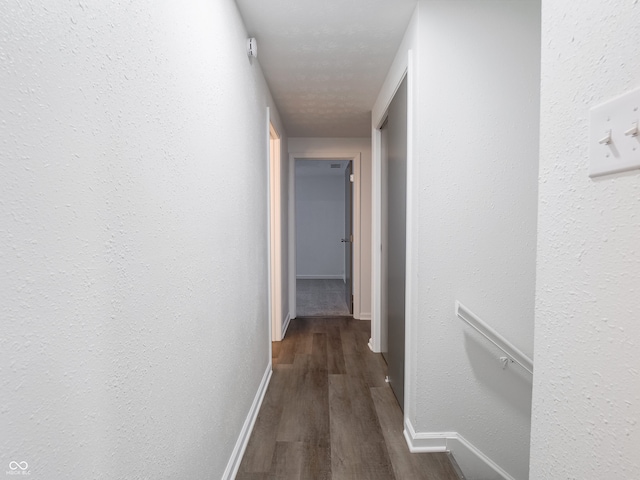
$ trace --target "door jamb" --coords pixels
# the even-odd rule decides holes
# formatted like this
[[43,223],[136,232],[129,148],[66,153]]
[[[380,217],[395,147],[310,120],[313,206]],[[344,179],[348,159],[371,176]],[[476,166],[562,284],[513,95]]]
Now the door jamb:
[[269,118],[269,166],[268,170],[269,174],[269,313],[271,329],[271,341],[281,341],[284,336],[282,313],[282,259],[281,212],[281,138],[271,120]]

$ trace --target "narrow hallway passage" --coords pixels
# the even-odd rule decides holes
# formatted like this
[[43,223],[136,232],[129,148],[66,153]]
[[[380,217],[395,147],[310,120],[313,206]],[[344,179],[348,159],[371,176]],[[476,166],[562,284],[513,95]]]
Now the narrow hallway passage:
[[290,479],[377,480],[403,479],[458,480],[446,453],[411,454],[402,435],[402,414],[390,388],[385,382],[386,365],[380,354],[373,354],[367,346],[371,322],[344,317],[322,318],[299,318],[292,321],[285,340],[273,344],[273,375],[237,476],[236,480],[281,480]]

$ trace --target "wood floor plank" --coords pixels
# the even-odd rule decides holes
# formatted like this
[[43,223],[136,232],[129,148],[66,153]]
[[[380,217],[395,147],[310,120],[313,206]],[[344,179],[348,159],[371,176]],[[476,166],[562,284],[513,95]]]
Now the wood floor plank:
[[277,480],[275,476],[271,473],[253,472],[243,472],[239,471],[236,476],[234,480]]
[[431,453],[413,454],[409,452],[403,433],[403,417],[390,386],[370,388],[372,397],[393,466],[396,478],[400,479],[433,480],[458,480],[458,477],[449,460],[446,453]]
[[283,410],[283,395],[288,391],[287,386],[291,376],[292,365],[274,365],[272,377],[255,424],[244,456],[238,471],[247,473],[252,472],[267,472],[271,469],[276,442],[277,431]]
[[331,474],[329,454],[329,446],[323,446],[313,445],[303,442],[278,442],[276,446],[276,450],[273,464],[270,472],[276,480],[305,480],[310,479],[327,480],[331,480]]
[[341,329],[341,335],[342,347],[344,355],[351,354],[356,354],[358,350],[357,346],[357,342],[356,338],[355,333],[351,328],[345,327]]
[[313,370],[327,375],[328,370],[327,366],[328,364],[327,337],[326,333],[311,333],[311,364],[310,366]]
[[276,478],[284,480],[297,480],[301,478],[303,466],[303,450],[304,444],[300,442],[278,442],[276,446],[276,451],[271,472]]
[[[378,362],[373,362],[371,365],[370,362],[363,354],[345,353],[344,357],[346,370],[347,374],[355,378],[360,378],[370,387],[386,385],[385,379],[386,371],[386,364]],[[368,352],[369,354],[374,355],[372,352]]]
[[278,358],[281,350],[282,342],[272,342],[272,360]]
[[295,343],[294,351],[296,355],[307,354],[311,354],[312,344],[312,337],[311,333],[312,319],[300,319],[297,323],[297,328],[294,333],[294,337]]
[[287,414],[282,416],[278,429],[277,440],[281,442],[306,442],[326,446],[330,444],[329,429],[328,378],[325,368],[314,368],[314,359],[312,355],[296,355],[292,373],[292,381],[288,384],[287,389],[283,396],[283,410]]
[[403,435],[403,416],[390,388],[384,381],[387,366],[381,356],[370,351],[367,344],[370,333],[370,323],[340,316],[336,318],[305,318],[292,320],[286,338],[273,349],[274,372],[240,467],[236,480],[286,480],[293,479],[316,480],[458,480],[446,454],[410,454]]
[[337,464],[332,461],[332,480],[359,480],[363,479],[372,480],[392,480],[396,479],[386,451],[386,446],[384,443],[376,442],[375,443],[357,444],[352,446],[349,450],[348,461],[344,461],[347,455],[343,455]]
[[328,371],[328,374],[346,374],[346,370],[342,345],[342,342],[339,325],[328,325],[326,328],[327,335],[328,359],[327,357],[328,363],[327,367]]
[[362,380],[354,379],[347,375],[329,375],[329,399],[331,434],[331,466],[333,479],[353,479],[357,478],[378,479],[390,479],[394,478],[382,433],[378,424],[372,401],[369,396],[368,389]]
[[290,327],[289,331],[285,337],[281,342],[273,342],[281,345],[277,348],[278,354],[276,360],[274,360],[273,364],[293,364],[295,357],[295,346],[296,342],[295,337],[295,333],[292,327]]

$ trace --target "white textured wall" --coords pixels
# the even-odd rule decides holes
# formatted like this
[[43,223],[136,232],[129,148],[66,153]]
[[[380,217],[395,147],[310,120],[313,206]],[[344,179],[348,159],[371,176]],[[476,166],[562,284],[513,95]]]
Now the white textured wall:
[[251,65],[245,53],[246,32],[232,0],[188,2],[50,2],[24,1],[0,5],[0,316],[0,469],[12,461],[27,461],[33,478],[220,478],[269,361],[266,254],[267,144],[266,109],[270,99],[257,62]]
[[361,245],[360,270],[360,319],[370,319],[371,315],[371,220],[372,213],[371,202],[371,184],[372,180],[371,159],[371,138],[307,138],[293,137],[288,139],[289,153],[320,158],[326,157],[330,158],[342,155],[347,155],[360,153],[361,157],[360,199],[361,207],[360,225]]
[[511,475],[519,480],[528,477],[531,389],[531,379],[516,366],[503,370],[498,358],[502,353],[455,316],[454,305],[457,299],[527,354],[533,353],[538,151],[539,93],[540,6],[538,1],[442,1],[422,0],[419,5],[417,68],[416,189],[413,201],[416,209],[415,282],[413,342],[415,363],[409,366],[413,373],[411,420],[417,432],[457,432]]
[[588,178],[589,108],[640,85],[640,3],[600,0],[577,3],[543,0],[542,19],[542,74],[539,220],[535,336],[535,364],[531,448],[531,478],[622,479],[640,479],[640,191],[640,172],[636,171],[593,179]]
[[345,193],[344,166],[338,170],[330,170],[331,161],[323,160],[296,160],[296,178],[295,182],[296,194],[296,269],[298,278],[343,278],[345,271],[345,245],[340,241],[345,235]]

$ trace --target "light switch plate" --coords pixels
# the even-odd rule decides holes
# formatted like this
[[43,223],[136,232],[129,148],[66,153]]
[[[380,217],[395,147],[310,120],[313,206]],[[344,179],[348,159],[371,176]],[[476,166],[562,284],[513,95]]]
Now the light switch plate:
[[[640,88],[639,88],[594,107],[590,111],[590,163],[589,176],[592,177],[631,170],[640,168],[640,135],[633,135],[629,133],[635,125],[640,129]],[[604,142],[610,132],[610,139],[609,143]]]

